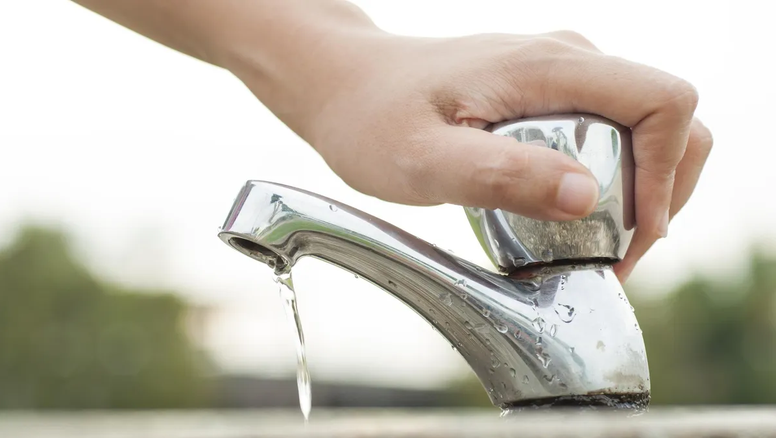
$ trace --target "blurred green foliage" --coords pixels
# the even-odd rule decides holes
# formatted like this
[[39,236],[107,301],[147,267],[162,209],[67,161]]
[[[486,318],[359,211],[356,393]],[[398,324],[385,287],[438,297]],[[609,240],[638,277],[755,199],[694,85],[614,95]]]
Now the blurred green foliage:
[[649,300],[645,294],[628,291],[644,333],[651,373],[653,404],[776,404],[776,261],[755,250],[751,257],[748,271],[742,276],[723,283],[698,278],[680,286],[665,298]]
[[[649,362],[652,387],[652,405],[767,404],[776,404],[776,259],[765,256],[763,252],[753,251],[747,272],[726,282],[713,281],[703,277],[698,277],[659,297],[632,287],[626,287],[629,298],[636,311],[645,339]],[[478,380],[472,375],[451,385],[452,394],[465,406],[490,406],[489,401]]]
[[202,377],[205,360],[189,343],[183,328],[185,304],[171,294],[147,291],[129,291],[99,282],[75,260],[62,233],[36,228],[23,229],[14,242],[0,254],[0,408],[66,408],[83,409],[106,408],[181,408],[202,406],[209,399],[206,381]]

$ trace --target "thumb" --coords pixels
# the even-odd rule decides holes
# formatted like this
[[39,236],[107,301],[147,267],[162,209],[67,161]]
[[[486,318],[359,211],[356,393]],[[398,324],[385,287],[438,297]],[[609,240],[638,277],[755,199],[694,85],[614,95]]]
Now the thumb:
[[497,135],[474,128],[447,125],[434,135],[436,152],[426,156],[434,158],[424,163],[422,192],[432,202],[503,210],[540,220],[571,220],[587,216],[593,211],[598,201],[599,191],[597,182],[591,173],[582,164],[558,151],[543,146],[521,143],[513,138]]

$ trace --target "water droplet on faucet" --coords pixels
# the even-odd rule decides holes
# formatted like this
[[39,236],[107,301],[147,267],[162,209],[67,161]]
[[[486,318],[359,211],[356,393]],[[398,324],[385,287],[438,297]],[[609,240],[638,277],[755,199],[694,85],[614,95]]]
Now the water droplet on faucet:
[[494,356],[492,356],[491,359],[491,365],[493,369],[501,367],[499,366],[501,365],[499,360]]
[[473,327],[469,321],[465,321],[464,325],[467,330],[472,330],[473,328]]
[[527,290],[533,292],[539,291],[541,288],[541,284],[539,281],[535,280],[524,280],[517,283],[521,286]]
[[536,317],[532,322],[533,327],[539,332],[537,333],[543,333],[545,328],[545,320],[541,317]]
[[508,329],[507,325],[502,323],[496,323],[495,326],[496,330],[501,333],[507,333]]
[[552,249],[547,249],[542,252],[541,257],[544,262],[552,262],[553,260],[553,253]]
[[338,210],[339,209],[335,206],[331,204],[330,203],[329,208],[332,212],[337,212]]
[[490,316],[490,310],[486,309],[482,311],[482,313],[485,318],[486,316],[486,318]]
[[514,256],[510,259],[514,267],[517,268],[524,266],[526,263],[526,259],[522,257],[518,257]]
[[514,368],[510,368],[510,374],[512,378],[516,377],[516,370]]
[[450,306],[453,304],[451,295],[448,293],[446,292],[439,296],[442,301],[442,303],[448,306]]
[[528,384],[529,382],[530,381],[528,376],[526,375],[524,375],[522,379],[522,383],[524,384]]
[[567,305],[558,303],[555,308],[555,312],[564,323],[569,323],[573,320],[576,315],[574,307]]
[[465,279],[459,279],[453,284],[456,286],[461,288],[465,288],[467,286],[466,281]]
[[554,324],[550,327],[549,333],[551,337],[555,337],[557,332],[557,326],[558,325]]

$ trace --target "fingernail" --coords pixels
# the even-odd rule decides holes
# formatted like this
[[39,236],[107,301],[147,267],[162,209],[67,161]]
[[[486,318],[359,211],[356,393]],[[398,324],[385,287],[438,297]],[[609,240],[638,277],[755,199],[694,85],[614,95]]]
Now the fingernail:
[[590,213],[595,207],[598,201],[598,185],[594,178],[580,173],[566,173],[561,179],[556,201],[556,207],[565,213],[576,216],[582,216]]
[[662,238],[666,238],[668,234],[669,214],[668,210],[667,209],[664,215],[663,215],[658,224],[658,230],[657,230]]

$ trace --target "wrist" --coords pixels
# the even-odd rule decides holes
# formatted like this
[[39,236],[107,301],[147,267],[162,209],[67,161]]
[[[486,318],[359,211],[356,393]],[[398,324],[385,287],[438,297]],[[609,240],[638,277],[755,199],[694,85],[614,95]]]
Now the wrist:
[[256,26],[229,42],[221,55],[220,65],[229,70],[249,88],[263,104],[301,137],[315,146],[315,122],[331,100],[345,88],[352,88],[366,76],[375,55],[371,43],[385,38],[387,34],[376,27],[362,11],[348,2],[338,0],[313,2],[313,8],[308,0],[297,2],[293,0],[287,4],[299,4],[303,9],[286,8],[263,26]]

